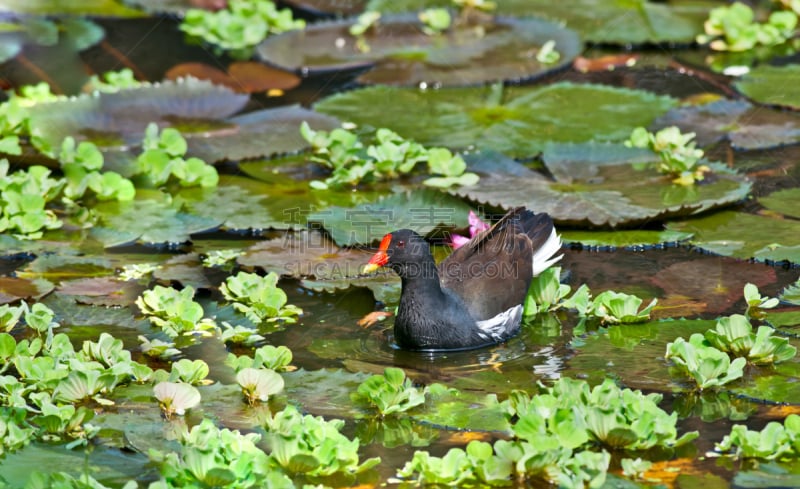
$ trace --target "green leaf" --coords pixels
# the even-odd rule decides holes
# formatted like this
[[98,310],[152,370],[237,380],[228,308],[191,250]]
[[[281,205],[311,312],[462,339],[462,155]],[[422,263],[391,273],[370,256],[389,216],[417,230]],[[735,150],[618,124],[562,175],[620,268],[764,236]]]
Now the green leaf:
[[[779,105],[796,109],[800,107],[800,87],[791,82],[800,75],[800,66],[793,64],[782,66],[774,66],[763,64],[751,70],[738,81],[733,84],[738,90],[751,99],[762,104]],[[778,92],[773,88],[777,86],[783,87]]]
[[[679,222],[674,222],[667,225],[668,230],[693,233],[694,237],[689,242],[696,247],[725,256],[732,256],[737,258],[781,261],[786,260],[793,263],[800,263],[800,250],[795,245],[800,234],[800,223],[790,220],[773,218],[729,211],[725,211],[703,217]],[[784,254],[775,254],[785,250]]]
[[395,194],[371,204],[362,205],[352,208],[334,207],[313,213],[308,216],[308,221],[320,223],[338,245],[347,246],[361,243],[366,244],[380,239],[386,234],[397,229],[408,228],[415,230],[423,235],[429,235],[438,230],[466,226],[469,207],[460,200],[438,191],[427,189]]
[[[541,87],[509,87],[504,89],[500,103],[492,102],[490,88],[456,88],[425,91],[384,87],[374,87],[351,91],[330,97],[316,104],[317,110],[357,124],[389,128],[404,137],[413,139],[425,145],[465,148],[493,149],[517,157],[530,157],[542,151],[548,142],[609,141],[624,141],[635,127],[645,126],[675,104],[673,99],[654,95],[648,92],[613,88],[601,85],[557,83]],[[387,104],[418,107],[413,113],[397,113]]]

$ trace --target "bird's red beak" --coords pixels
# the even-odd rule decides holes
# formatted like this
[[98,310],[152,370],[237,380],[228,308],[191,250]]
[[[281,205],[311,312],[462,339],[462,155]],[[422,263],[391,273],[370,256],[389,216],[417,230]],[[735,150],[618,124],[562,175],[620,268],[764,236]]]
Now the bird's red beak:
[[391,241],[391,234],[385,235],[380,244],[379,249],[371,258],[367,264],[363,267],[363,273],[371,273],[388,263],[389,257],[386,251],[387,251]]

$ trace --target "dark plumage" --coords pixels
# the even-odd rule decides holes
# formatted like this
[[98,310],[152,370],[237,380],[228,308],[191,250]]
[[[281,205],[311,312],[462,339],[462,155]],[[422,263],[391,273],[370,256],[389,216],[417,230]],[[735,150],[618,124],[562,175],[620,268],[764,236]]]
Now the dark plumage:
[[405,229],[387,234],[383,239],[379,250],[368,263],[366,271],[374,270],[381,266],[388,266],[402,278],[402,292],[394,328],[395,341],[400,347],[415,350],[443,350],[475,348],[505,341],[519,331],[522,315],[522,306],[532,278],[562,257],[553,257],[560,249],[561,243],[548,214],[537,214],[520,207],[510,211],[492,227],[478,234],[437,266],[426,241],[414,231]]

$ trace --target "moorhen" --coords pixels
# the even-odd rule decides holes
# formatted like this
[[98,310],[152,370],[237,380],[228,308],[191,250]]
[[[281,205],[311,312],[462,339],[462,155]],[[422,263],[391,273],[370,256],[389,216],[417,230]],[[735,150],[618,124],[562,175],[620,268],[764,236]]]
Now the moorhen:
[[467,243],[457,249],[437,266],[426,241],[414,231],[405,228],[385,235],[377,252],[363,269],[367,273],[387,265],[401,277],[402,290],[394,327],[394,338],[397,346],[405,349],[429,351],[471,349],[503,342],[519,332],[524,302],[532,278],[562,258],[554,255],[561,249],[561,241],[548,214],[536,214],[520,206],[510,211],[491,227],[479,233]]

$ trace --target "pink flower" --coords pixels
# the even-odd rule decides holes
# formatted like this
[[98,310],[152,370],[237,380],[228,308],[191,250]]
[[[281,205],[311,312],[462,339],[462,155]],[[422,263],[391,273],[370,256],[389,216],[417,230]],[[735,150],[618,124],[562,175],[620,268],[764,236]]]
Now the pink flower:
[[468,219],[470,236],[468,239],[467,237],[455,234],[451,235],[451,246],[456,249],[464,245],[480,232],[488,229],[490,225],[484,222],[471,210],[469,212]]

